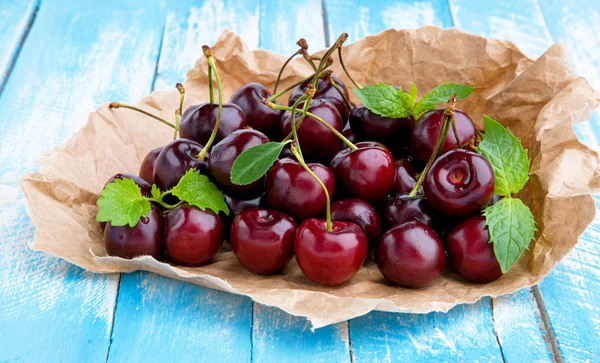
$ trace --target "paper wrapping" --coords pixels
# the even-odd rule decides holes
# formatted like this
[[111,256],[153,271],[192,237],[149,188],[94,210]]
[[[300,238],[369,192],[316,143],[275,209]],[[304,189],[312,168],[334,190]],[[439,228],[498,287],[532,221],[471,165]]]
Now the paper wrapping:
[[[577,140],[571,125],[589,119],[591,111],[597,107],[600,96],[584,79],[576,76],[570,67],[566,48],[558,42],[536,61],[530,60],[511,42],[486,39],[453,29],[443,30],[432,26],[414,30],[388,30],[343,47],[344,60],[357,82],[369,85],[380,81],[408,88],[410,80],[416,84],[421,94],[444,82],[464,83],[475,87],[473,94],[459,104],[481,128],[484,113],[504,124],[524,143],[532,160],[529,182],[519,196],[533,211],[539,230],[529,249],[508,273],[495,282],[479,285],[470,283],[451,272],[446,272],[428,288],[409,289],[393,286],[384,279],[373,262],[367,263],[349,283],[339,287],[319,286],[305,279],[294,259],[281,274],[266,277],[250,274],[239,265],[231,251],[221,251],[210,265],[194,268],[175,266],[146,257],[129,260],[108,256],[103,243],[103,230],[95,218],[97,210],[96,202],[106,180],[117,172],[137,174],[141,161],[151,149],[170,142],[173,130],[142,115],[126,109],[109,109],[107,103],[90,115],[87,124],[67,142],[39,159],[39,171],[22,177],[22,188],[28,203],[28,211],[36,226],[35,241],[30,245],[33,249],[48,252],[95,273],[111,273],[144,270],[208,287],[248,296],[257,302],[280,308],[291,314],[306,317],[316,328],[350,319],[375,310],[412,313],[446,311],[458,304],[475,302],[483,297],[506,294],[538,283],[574,248],[580,235],[594,218],[595,208],[591,194],[600,190],[598,155]],[[225,30],[213,48],[226,99],[239,87],[249,82],[259,82],[271,90],[285,57],[263,50],[249,50],[239,37]],[[185,107],[208,99],[206,59],[200,58],[187,74]],[[175,90],[170,92],[155,92],[136,105],[172,121],[180,94]],[[283,74],[283,86],[290,85],[313,72],[302,59],[294,59]],[[335,56],[334,73],[350,86]],[[352,102],[359,102],[351,92]],[[198,56],[202,54],[198,43]]]

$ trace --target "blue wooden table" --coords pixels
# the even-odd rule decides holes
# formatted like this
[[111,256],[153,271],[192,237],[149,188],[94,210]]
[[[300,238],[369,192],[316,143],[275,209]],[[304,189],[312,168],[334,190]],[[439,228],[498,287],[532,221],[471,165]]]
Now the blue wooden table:
[[[427,0],[419,1],[329,0],[279,1],[257,0],[174,0],[0,0],[0,362],[99,362],[208,361],[223,362],[338,361],[342,362],[385,361],[600,361],[600,219],[590,226],[573,252],[540,285],[510,295],[457,307],[445,314],[410,315],[378,312],[311,332],[306,321],[237,296],[141,272],[119,275],[94,275],[57,258],[31,251],[27,246],[36,233],[18,185],[21,174],[35,170],[34,161],[46,151],[64,142],[85,123],[88,113],[104,102],[115,100],[135,102],[153,90],[170,89],[201,55],[200,44],[212,44],[225,27],[241,35],[249,46],[291,55],[298,37],[306,38],[312,50],[324,48],[343,31],[350,33],[351,41],[387,28],[412,28],[430,24],[442,27],[456,27],[488,37],[514,40],[530,57],[538,56],[557,39],[571,46],[574,68],[600,89],[600,2],[594,0],[499,0],[487,2],[471,0]],[[591,121],[575,127],[581,140],[596,148],[600,139],[600,126],[597,112]]]

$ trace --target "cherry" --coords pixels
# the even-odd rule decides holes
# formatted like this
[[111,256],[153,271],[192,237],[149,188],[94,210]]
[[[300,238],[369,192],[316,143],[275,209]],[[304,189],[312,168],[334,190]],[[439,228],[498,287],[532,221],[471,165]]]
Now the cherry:
[[252,273],[263,275],[269,275],[283,270],[294,255],[294,239],[297,226],[293,219],[284,213],[266,209],[249,209],[236,216],[231,226],[230,233],[230,240],[234,254],[242,266]]
[[[301,220],[318,216],[326,207],[326,197],[324,192],[320,185],[313,178],[298,162],[291,159],[283,159],[275,162],[266,175],[265,187],[268,205],[272,208],[281,211]],[[334,194],[334,179],[330,169],[320,164],[312,163],[307,165],[326,186],[330,195]]]
[[264,179],[262,178],[248,185],[237,185],[232,183],[230,173],[235,159],[244,151],[252,147],[269,142],[269,140],[264,134],[259,131],[250,129],[244,129],[235,131],[226,137],[212,148],[210,155],[209,162],[210,171],[215,180],[229,192],[241,192],[246,193],[262,189]]
[[129,174],[125,174],[119,173],[110,178],[106,183],[104,187],[110,183],[117,179],[125,179],[123,178],[131,179],[140,189],[143,196],[150,197],[151,195],[151,191],[152,185],[145,180],[137,176]]
[[[309,116],[306,116],[300,126],[297,130],[299,142],[302,146],[302,151],[305,158],[312,160],[329,161],[334,154],[341,148],[340,141],[336,135],[323,125]],[[324,99],[313,99],[307,111],[319,117],[332,126],[338,131],[342,131],[342,120],[338,111],[330,102]],[[291,112],[286,110],[281,119],[281,132],[286,135],[292,131],[291,116]],[[300,111],[304,106],[304,101],[297,106]],[[301,115],[298,113],[296,117],[297,122]]]
[[183,139],[178,139],[167,144],[159,154],[155,162],[154,175],[154,183],[163,191],[170,190],[176,185],[184,174],[190,169],[199,170],[203,173],[207,173],[208,168],[206,162],[198,160],[195,156],[202,151],[203,147],[199,144],[191,140]]
[[488,230],[485,224],[485,217],[477,215],[467,219],[458,225],[450,232],[446,238],[446,246],[451,264],[458,273],[466,279],[475,283],[486,283],[494,281],[502,276],[502,272],[499,264],[494,254],[493,246],[490,242],[490,238]]
[[[209,139],[215,125],[218,113],[218,104],[214,103],[203,103],[190,106],[184,112],[181,118],[179,132],[180,137],[189,139],[205,145]],[[246,127],[246,117],[243,111],[238,105],[231,103],[226,103],[222,105],[221,121],[214,141],[218,142],[235,131]]]
[[426,175],[423,183],[425,196],[433,207],[451,216],[467,215],[479,211],[488,205],[494,193],[494,174],[491,166],[485,158],[473,152],[461,149],[450,151],[440,157],[435,161]]
[[357,150],[352,150],[348,148],[340,151],[335,155],[330,164],[330,168],[339,184],[351,195],[369,202],[376,202],[386,197],[392,190],[394,186],[395,171],[394,170],[394,160],[390,152],[383,145],[376,146],[371,143],[362,143],[360,142],[356,144]]
[[249,199],[242,199],[236,198],[227,194],[224,194],[226,204],[227,204],[230,210],[230,215],[235,216],[246,210],[256,208],[263,208],[266,204],[266,196],[265,194]]
[[[439,108],[425,113],[417,120],[416,125],[410,135],[410,151],[411,155],[421,162],[427,161],[431,155],[433,151],[443,125],[444,115],[444,108]],[[454,109],[454,115],[455,123],[461,144],[464,145],[468,144],[471,139],[476,139],[477,130],[471,118],[463,111],[459,109]],[[445,141],[439,154],[440,155],[458,147],[454,133],[451,126],[450,130],[447,134]]]
[[416,221],[411,221],[392,228],[382,235],[376,251],[376,262],[380,271],[385,278],[400,286],[415,288],[428,286],[440,275],[444,267],[445,255],[443,247],[439,239],[433,230],[420,222]]
[[223,225],[220,219],[216,214],[209,210],[202,211],[198,208],[187,205],[182,205],[170,211],[165,218],[164,242],[167,255],[176,263],[186,266],[199,266],[207,263],[218,253],[223,241]]
[[431,228],[435,228],[435,223],[437,219],[436,213],[425,198],[421,196],[410,197],[406,195],[397,195],[384,201],[383,214],[383,218],[386,228],[391,228],[404,223],[415,220],[418,221]]
[[[316,92],[313,99],[324,99],[330,102],[338,111],[344,124],[346,123],[349,113],[348,107],[343,98],[340,94],[332,85],[325,74],[322,74],[319,78]],[[295,87],[290,96],[289,102],[289,106],[292,106],[296,101],[296,100],[304,94],[308,85],[312,79],[302,82],[299,86]],[[343,82],[333,74],[333,80],[343,92],[347,100],[350,99],[348,91]]]
[[148,183],[153,184],[154,182],[154,167],[159,154],[163,150],[162,146],[154,149],[149,152],[144,159],[141,164],[139,172],[139,177],[147,181]]
[[[393,190],[395,194],[404,194],[410,193],[417,183],[416,174],[412,165],[408,159],[398,159],[395,163],[395,177],[394,188]],[[423,194],[423,190],[420,186],[416,194]]]
[[123,258],[130,259],[140,256],[148,255],[158,259],[161,257],[162,249],[163,217],[158,208],[152,206],[150,212],[146,217],[142,217],[138,223],[133,228],[127,225],[121,226],[113,226],[108,222],[104,232],[104,238],[106,250],[109,255]]
[[[349,141],[353,143],[357,143],[358,141],[357,137],[354,134],[351,128],[349,123],[347,123],[344,127],[342,131],[342,133]],[[342,142],[342,148],[344,148],[348,147],[346,144]]]
[[410,133],[414,126],[415,121],[412,116],[405,118],[391,118],[383,117],[373,113],[364,106],[361,105],[354,108],[351,112],[349,118],[349,122],[351,126],[353,134],[360,140],[373,140],[390,146],[399,147],[405,146],[408,142]]
[[366,259],[368,242],[362,230],[355,223],[339,221],[332,221],[332,231],[327,231],[327,221],[320,219],[312,218],[304,221],[297,229],[294,244],[294,248],[296,259],[301,270],[308,279],[319,284],[331,286],[339,285],[350,280],[360,268]]
[[331,219],[334,220],[352,222],[359,226],[365,234],[369,243],[369,250],[374,250],[382,231],[380,218],[373,207],[365,201],[358,199],[346,199],[335,202],[331,206]]
[[[262,102],[263,99],[271,97],[271,95],[264,86],[258,83],[249,83],[238,89],[228,101],[239,106],[245,114],[247,123],[252,128],[262,132],[269,137],[270,140],[281,140],[280,127],[280,119],[283,112],[279,110],[272,109]],[[277,104],[279,104],[275,101],[271,101]]]

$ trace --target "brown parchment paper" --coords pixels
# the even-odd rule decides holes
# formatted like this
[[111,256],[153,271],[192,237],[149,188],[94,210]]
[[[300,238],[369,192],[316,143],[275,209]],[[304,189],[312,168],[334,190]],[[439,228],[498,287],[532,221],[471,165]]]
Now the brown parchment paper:
[[[598,155],[577,140],[571,124],[586,120],[597,106],[600,96],[585,79],[576,77],[569,64],[567,52],[562,44],[555,44],[536,61],[530,60],[511,42],[491,40],[454,30],[426,27],[414,30],[388,30],[344,47],[344,59],[358,83],[369,84],[380,81],[405,87],[413,80],[422,92],[447,81],[469,84],[475,87],[474,94],[458,104],[481,126],[484,113],[500,121],[521,139],[532,160],[531,178],[520,196],[532,209],[540,230],[530,248],[508,273],[495,282],[483,285],[472,284],[447,271],[429,287],[424,289],[405,289],[388,284],[371,261],[349,283],[337,288],[318,286],[305,279],[294,260],[281,275],[266,277],[253,275],[243,269],[230,251],[222,251],[211,265],[195,268],[172,266],[149,257],[127,260],[107,256],[103,243],[101,226],[95,221],[97,199],[105,181],[117,172],[136,173],[147,152],[170,141],[172,130],[141,115],[125,109],[111,110],[105,104],[89,116],[88,123],[67,142],[39,159],[39,172],[23,176],[22,186],[36,230],[33,248],[61,257],[92,272],[105,273],[144,270],[205,286],[248,296],[260,303],[278,307],[291,314],[307,317],[315,328],[363,315],[372,310],[419,313],[448,310],[457,304],[474,302],[483,297],[505,294],[538,283],[576,244],[579,236],[593,219],[595,207],[590,193],[600,191]],[[284,57],[262,50],[250,51],[235,34],[225,31],[213,48],[223,83],[226,99],[239,87],[249,82],[260,82],[271,90]],[[206,61],[201,57],[189,72],[185,84],[187,92],[186,106],[208,98]],[[171,120],[179,100],[178,92],[155,92],[137,105]],[[284,87],[312,73],[307,65],[300,59],[293,61],[284,74]],[[334,72],[349,85],[336,60]]]

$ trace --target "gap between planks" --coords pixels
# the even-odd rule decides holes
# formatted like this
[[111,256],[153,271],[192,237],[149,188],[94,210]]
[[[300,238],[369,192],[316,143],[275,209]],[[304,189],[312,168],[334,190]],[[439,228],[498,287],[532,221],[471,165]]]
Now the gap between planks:
[[539,286],[540,285],[536,285],[531,288],[532,298],[532,305],[536,314],[536,318],[540,319],[539,323],[541,332],[547,344],[547,348],[554,362],[563,363],[564,360],[558,347],[558,341],[550,322],[549,316],[547,312]]

